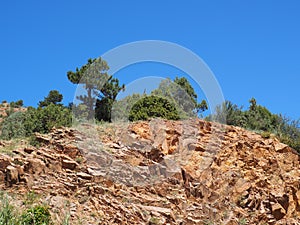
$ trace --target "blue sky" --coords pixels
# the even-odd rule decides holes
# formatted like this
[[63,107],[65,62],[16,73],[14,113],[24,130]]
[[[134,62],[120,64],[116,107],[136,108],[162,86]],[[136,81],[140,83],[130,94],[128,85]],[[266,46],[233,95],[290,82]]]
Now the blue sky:
[[[299,118],[300,50],[300,1],[294,0],[247,0],[207,1],[201,0],[179,1],[128,1],[70,0],[34,1],[30,0],[22,1],[11,0],[0,2],[0,53],[1,77],[0,100],[14,101],[22,98],[26,105],[35,105],[53,89],[59,90],[64,96],[64,103],[73,101],[75,87],[67,80],[66,72],[82,65],[90,58],[98,57],[113,48],[129,42],[143,40],[160,40],[173,42],[183,46],[194,52],[202,58],[214,73],[219,82],[225,97],[237,104],[248,107],[248,100],[254,96],[260,104],[265,106],[275,113],[282,113],[295,119]],[[142,76],[167,76],[182,75],[178,70],[159,65],[145,64],[124,69],[116,75],[123,83],[127,84]],[[201,98],[201,91],[197,87],[198,92]]]

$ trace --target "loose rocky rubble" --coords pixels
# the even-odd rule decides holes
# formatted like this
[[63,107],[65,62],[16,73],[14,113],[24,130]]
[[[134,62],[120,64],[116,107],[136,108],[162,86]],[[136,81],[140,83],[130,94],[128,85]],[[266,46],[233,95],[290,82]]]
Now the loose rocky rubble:
[[0,172],[1,190],[21,196],[30,191],[40,194],[40,201],[49,204],[54,221],[60,225],[64,216],[71,214],[71,224],[300,224],[300,158],[296,151],[281,143],[276,138],[266,139],[255,133],[240,128],[194,119],[185,121],[152,120],[147,122],[107,124],[96,126],[85,124],[76,128],[59,128],[46,135],[36,134],[40,147],[29,146],[13,149],[13,156],[0,154]]

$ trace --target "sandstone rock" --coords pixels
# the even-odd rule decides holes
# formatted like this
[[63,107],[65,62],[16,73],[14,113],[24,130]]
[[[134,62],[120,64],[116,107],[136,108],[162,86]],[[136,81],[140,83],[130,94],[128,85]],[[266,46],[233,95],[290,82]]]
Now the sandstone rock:
[[1,157],[0,160],[0,171],[4,171],[7,167],[8,166],[11,164],[9,158],[5,157]]
[[153,212],[156,212],[168,215],[171,215],[172,214],[172,210],[168,208],[164,208],[152,206],[145,206],[141,205],[140,207],[145,210]]
[[24,166],[24,171],[30,173],[30,174],[34,174],[38,175],[42,173],[45,169],[46,166],[44,162],[39,159],[35,158],[28,158],[26,161],[25,165]]
[[24,152],[28,153],[29,154],[30,154],[35,151],[36,151],[36,148],[30,147],[25,147],[24,150]]
[[275,147],[275,151],[279,152],[283,152],[289,147],[285,144],[281,143],[277,143],[273,146]]
[[63,184],[69,189],[73,191],[75,191],[77,187],[77,186],[73,184],[68,182],[64,182]]
[[106,172],[104,172],[100,170],[95,170],[91,168],[87,168],[88,173],[91,175],[96,177],[100,176],[101,177],[105,177],[106,176]]
[[62,160],[62,167],[63,169],[67,169],[74,170],[78,165],[78,163],[72,160]]
[[271,206],[272,210],[272,214],[276,220],[280,220],[281,219],[285,216],[286,212],[284,208],[278,203],[276,203]]
[[12,166],[8,166],[6,169],[6,181],[10,187],[11,186],[19,182],[19,178],[18,169]]
[[4,183],[5,181],[5,173],[1,171],[0,172],[0,183]]
[[248,182],[241,178],[242,179],[239,179],[236,183],[235,188],[237,193],[242,193],[249,189],[251,187],[251,183]]
[[[98,129],[102,131],[93,137],[68,128],[53,129],[49,134],[39,136],[43,143],[43,147],[20,151],[25,155],[4,156],[0,154],[0,182],[5,178],[5,185],[0,183],[0,187],[10,192],[15,192],[24,197],[30,189],[41,195],[41,201],[50,202],[52,215],[63,209],[71,214],[70,224],[75,224],[81,219],[83,224],[148,224],[154,222],[173,225],[178,224],[236,224],[246,223],[253,224],[300,224],[300,196],[299,185],[300,169],[299,156],[288,147],[275,139],[264,139],[259,135],[236,127],[217,124],[196,119],[183,121],[162,121],[158,120],[125,124],[108,124]],[[79,165],[75,160],[78,156],[82,158]],[[54,198],[60,201],[55,203]]]
[[86,173],[82,172],[79,172],[78,171],[77,176],[83,179],[90,180],[94,177]]
[[74,159],[75,157],[76,159],[76,156],[80,155],[80,153],[77,147],[78,146],[76,146],[72,144],[67,144],[69,145],[65,145],[64,148],[64,153],[68,155],[69,156]]

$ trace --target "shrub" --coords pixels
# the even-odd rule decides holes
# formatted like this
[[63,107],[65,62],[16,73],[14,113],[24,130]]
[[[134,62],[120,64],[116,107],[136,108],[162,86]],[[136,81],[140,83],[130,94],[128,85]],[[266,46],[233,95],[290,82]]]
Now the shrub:
[[216,107],[216,111],[214,115],[212,115],[207,119],[217,121],[221,123],[225,123],[229,125],[237,126],[241,126],[244,127],[246,123],[245,113],[242,110],[242,108],[240,108],[235,104],[229,101],[225,101],[223,104]]
[[66,126],[70,126],[72,121],[72,118],[71,111],[65,107],[64,107],[60,105],[55,105],[51,103],[51,104],[46,107],[42,108],[34,109],[35,108],[28,109],[24,123],[27,137],[28,136],[35,132],[42,133],[47,133],[54,127]]
[[129,120],[132,121],[142,120],[146,120],[150,118],[154,118],[159,117],[165,119],[173,120],[177,120],[179,119],[179,115],[177,110],[175,109],[177,108],[166,99],[161,97],[150,95],[152,96],[147,96],[141,99],[134,104],[129,114]]
[[25,113],[21,112],[17,112],[13,113],[8,117],[4,120],[1,126],[1,138],[6,140],[10,140],[10,139],[19,137],[23,137],[26,135],[26,131],[24,125],[25,117],[26,119]]
[[292,120],[281,115],[272,114],[267,108],[256,104],[256,100],[254,98],[249,101],[250,105],[249,110],[244,111],[236,105],[235,105],[228,101],[221,105],[216,108],[216,115],[206,118],[210,120],[215,120],[221,122],[225,122],[230,125],[239,126],[250,130],[254,130],[259,132],[265,138],[271,137],[272,132],[279,138],[281,142],[285,143],[299,152],[300,152],[300,120]]
[[13,113],[3,121],[1,128],[1,138],[8,140],[13,138],[31,136],[34,132],[43,133],[48,133],[53,127],[70,126],[72,121],[72,117],[71,110],[63,106],[59,105],[55,105],[51,103],[51,104],[43,108],[36,109],[32,107],[29,107],[26,112],[17,112]]
[[280,115],[274,115],[275,124],[275,128],[274,130],[280,141],[288,145],[293,148],[299,152],[300,152],[300,120],[293,120],[284,116]]
[[2,195],[0,199],[0,224],[3,225],[16,225],[18,224],[18,220],[15,213],[14,208],[9,202],[7,195]]
[[127,96],[124,98],[113,103],[111,115],[112,121],[128,121],[130,111],[133,106],[137,101],[146,96],[147,95],[133,94],[128,96]]
[[252,109],[251,109],[245,112],[245,114],[247,121],[246,128],[253,130],[256,130],[269,131],[273,130],[275,125],[274,122],[274,115],[265,107],[259,105]]
[[22,214],[21,219],[21,224],[25,224],[44,225],[48,225],[53,224],[51,218],[51,216],[49,210],[47,206],[44,206],[38,205],[27,210],[27,211]]
[[271,133],[268,131],[263,131],[261,134],[262,137],[266,139],[270,138],[271,137]]

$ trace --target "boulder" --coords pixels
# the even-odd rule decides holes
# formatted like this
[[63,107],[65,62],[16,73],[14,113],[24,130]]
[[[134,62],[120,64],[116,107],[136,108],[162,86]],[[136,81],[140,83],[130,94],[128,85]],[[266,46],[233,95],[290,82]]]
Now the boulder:
[[276,203],[271,206],[272,212],[272,214],[276,220],[280,220],[281,219],[285,216],[286,212],[284,208],[280,205],[282,204]]
[[5,171],[5,170],[7,167],[8,166],[11,164],[9,158],[5,158],[7,157],[3,158],[0,158],[0,171]]
[[67,169],[74,170],[78,165],[78,163],[72,160],[62,160],[62,167],[63,169]]
[[15,184],[19,182],[19,176],[18,169],[12,166],[8,166],[6,169],[6,177],[5,179],[8,185],[9,186],[13,186],[11,185]]

